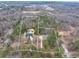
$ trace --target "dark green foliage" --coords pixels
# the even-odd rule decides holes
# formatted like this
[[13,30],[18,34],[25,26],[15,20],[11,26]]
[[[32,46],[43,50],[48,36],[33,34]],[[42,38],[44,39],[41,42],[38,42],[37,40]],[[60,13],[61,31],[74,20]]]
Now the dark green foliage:
[[5,58],[9,53],[10,50],[11,52],[12,48],[10,47],[5,47],[1,49],[0,50],[0,57],[3,58],[4,57]]
[[54,50],[55,54],[55,57],[60,58],[62,57],[63,51],[64,51],[62,47],[56,47],[57,43],[56,42],[59,36],[58,37],[58,32],[54,31],[53,30],[49,36],[48,36],[47,40],[44,41],[44,48],[49,51],[54,48],[55,52]]
[[57,27],[57,24],[54,17],[49,17],[51,16],[43,15],[45,16],[40,16],[39,24],[40,22],[39,26],[42,27],[46,27],[53,28]]
[[49,53],[45,53],[41,52],[32,52],[32,57],[35,58],[51,58],[53,56]]
[[10,37],[13,41],[17,36],[18,34],[19,36],[20,30],[20,25],[16,25],[13,31],[13,32],[10,36]]
[[44,40],[44,44],[43,42],[44,46],[44,48],[47,50],[51,49],[50,48],[49,44],[47,40]]
[[73,47],[74,49],[74,46],[76,50],[79,51],[79,40],[78,40],[74,42]]
[[[33,58],[41,58],[41,57],[45,58],[48,57],[46,58],[52,57],[51,53],[45,53],[43,52],[48,52],[44,49],[38,49],[34,46],[32,45],[28,45],[30,46],[26,47],[26,50],[25,48],[23,49],[22,47],[22,50],[24,50],[26,51],[21,51],[22,56],[23,58],[25,57],[28,58],[26,57],[30,58],[28,57]],[[28,51],[31,49],[33,51]]]
[[50,53],[46,53],[34,51],[30,52],[32,51],[26,51],[22,52],[22,57],[26,57],[35,58],[49,58],[50,57],[51,59],[52,55]]
[[42,32],[46,29],[42,28],[39,28],[39,33],[42,34]]
[[55,52],[56,50],[55,54],[56,58],[62,58],[62,55],[64,51],[62,47],[58,48],[55,48]]
[[22,24],[22,27],[19,20],[16,24],[15,26],[14,24],[13,30],[14,28],[12,35],[11,33],[10,37],[13,41],[20,33],[20,31],[22,35],[26,30],[25,24]]
[[[38,18],[37,18],[31,21],[33,21],[33,27],[35,30],[35,34],[39,34],[43,31],[41,30],[45,30],[42,28],[38,28],[38,25],[42,27],[46,27],[57,28],[58,24],[56,23],[55,19],[45,15],[46,16],[40,16],[39,25],[38,22]],[[43,45],[44,43],[44,48],[42,49],[38,49],[40,51],[49,51],[56,47],[56,42],[58,38],[58,32],[57,32],[53,30],[49,35],[47,38],[47,40],[44,40]],[[51,57],[52,57],[51,53],[46,53],[34,51],[20,51],[20,52],[22,55],[22,57],[34,57],[32,58],[36,57],[39,58],[44,57],[44,58],[48,57],[46,58]],[[11,34],[10,38],[14,40],[20,33],[20,30],[22,35],[26,30],[26,28],[25,24],[23,24],[21,29],[21,26],[20,21],[19,21],[14,25],[13,29],[14,29],[12,34]],[[22,50],[27,50],[32,49],[33,50],[37,50],[37,49],[35,46],[31,45],[29,46],[28,46],[20,48]],[[56,55],[57,57],[61,57],[61,55],[59,51],[57,50],[55,51],[57,52]],[[38,31],[39,29],[39,33]],[[7,51],[7,53],[8,53],[8,52]]]
[[[45,16],[40,16],[35,19],[32,20],[33,26],[33,27],[35,30],[35,34],[42,34],[40,33],[45,30],[42,28],[38,28],[38,26],[39,24],[39,27],[43,27],[46,28],[44,27],[49,28],[58,28],[56,27],[60,24],[58,23],[57,23],[54,17],[49,17],[51,16],[43,15]],[[39,29],[39,33],[38,32]],[[38,22],[39,22],[40,23],[38,23]]]
[[44,43],[45,48],[46,46],[51,47],[49,48],[55,47],[56,41],[58,38],[58,33],[54,31],[52,31],[52,32],[48,37],[46,41]]

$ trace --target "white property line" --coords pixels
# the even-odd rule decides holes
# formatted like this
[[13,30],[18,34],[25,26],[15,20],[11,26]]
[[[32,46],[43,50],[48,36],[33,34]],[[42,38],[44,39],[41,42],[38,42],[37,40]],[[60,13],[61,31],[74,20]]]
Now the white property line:
[[[53,53],[49,51],[49,52],[40,51],[34,50],[18,50],[20,49],[16,50],[17,51],[28,51],[33,52],[33,51],[37,52],[48,53]],[[38,20],[38,35],[39,33],[39,28],[49,29],[53,29],[55,28],[51,28],[39,27],[39,23],[40,17]],[[59,43],[60,42],[57,42],[57,44],[60,52]],[[20,30],[22,30],[22,26],[23,22],[21,24]],[[37,40],[37,50],[38,48],[38,38]],[[19,35],[20,36],[21,35],[21,31]],[[12,50],[11,52],[13,52]]]
[[38,28],[49,29],[54,29],[56,28],[52,28],[44,27],[40,27]]
[[24,51],[35,52],[47,53],[54,53],[55,51],[54,52],[50,51],[46,52],[48,51],[44,51],[34,50],[28,49],[30,50],[19,50],[11,51],[9,52],[13,52]]

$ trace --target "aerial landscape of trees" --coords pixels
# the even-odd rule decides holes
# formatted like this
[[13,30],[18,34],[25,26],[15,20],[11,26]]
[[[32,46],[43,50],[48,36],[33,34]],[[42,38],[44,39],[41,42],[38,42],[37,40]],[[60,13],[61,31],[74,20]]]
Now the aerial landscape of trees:
[[[12,58],[16,57],[27,58],[56,58],[73,57],[79,57],[79,39],[79,11],[79,5],[78,3],[62,2],[13,2],[7,1],[9,2],[4,1],[6,2],[0,2],[0,57],[8,57]],[[31,37],[33,40],[33,42],[31,41],[29,36],[27,34],[29,29],[31,29],[35,31],[33,35]],[[41,47],[42,44],[42,49]]]

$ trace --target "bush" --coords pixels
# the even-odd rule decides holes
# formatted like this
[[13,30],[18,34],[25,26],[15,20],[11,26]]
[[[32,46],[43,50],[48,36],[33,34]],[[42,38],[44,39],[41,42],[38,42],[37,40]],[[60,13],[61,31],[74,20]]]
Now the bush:
[[79,40],[78,40],[74,42],[73,47],[75,47],[76,50],[79,51],[79,45],[78,47],[79,43]]
[[46,46],[51,48],[54,47],[55,47],[56,41],[58,38],[58,33],[54,31],[52,31],[52,32],[48,37],[46,41],[44,42],[44,46],[46,49]]
[[20,30],[22,35],[26,30],[25,24],[22,24],[22,28],[20,22],[17,22],[15,26],[14,24],[13,31],[13,32],[10,36],[11,39],[14,40],[15,40],[15,39],[19,34],[20,36]]
[[55,48],[55,57],[60,58],[61,58],[63,53],[64,53],[64,51],[62,47],[58,47],[60,48]]
[[5,47],[1,49],[0,50],[0,58],[2,58],[6,57],[9,53],[10,50],[11,52],[12,48],[10,47]]

